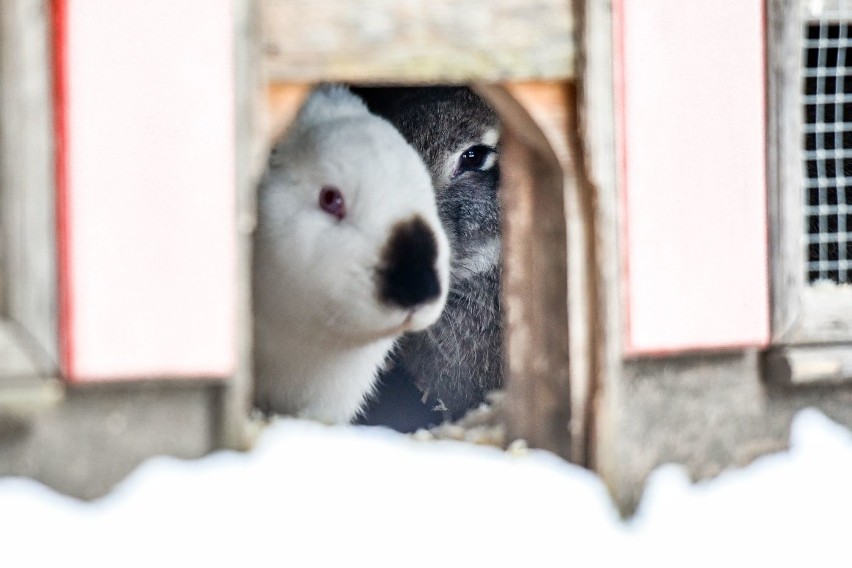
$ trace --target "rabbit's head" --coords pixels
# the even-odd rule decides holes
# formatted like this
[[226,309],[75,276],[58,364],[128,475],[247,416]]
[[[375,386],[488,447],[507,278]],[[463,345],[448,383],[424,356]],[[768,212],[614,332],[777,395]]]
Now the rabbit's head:
[[305,335],[332,336],[342,342],[360,343],[427,327],[439,317],[448,293],[449,247],[437,213],[431,179],[420,157],[387,121],[369,113],[362,101],[343,87],[323,87],[313,91],[283,138],[274,146],[259,192],[259,218],[255,241],[257,269],[265,289],[280,287],[280,304],[273,307],[291,324],[297,323]]

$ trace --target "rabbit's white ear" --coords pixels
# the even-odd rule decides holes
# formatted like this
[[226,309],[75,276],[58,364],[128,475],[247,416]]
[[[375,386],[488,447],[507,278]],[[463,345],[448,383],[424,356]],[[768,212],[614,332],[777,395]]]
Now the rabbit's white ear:
[[322,85],[312,91],[300,110],[294,124],[298,128],[310,127],[338,119],[367,115],[369,111],[363,101],[346,87],[341,85]]

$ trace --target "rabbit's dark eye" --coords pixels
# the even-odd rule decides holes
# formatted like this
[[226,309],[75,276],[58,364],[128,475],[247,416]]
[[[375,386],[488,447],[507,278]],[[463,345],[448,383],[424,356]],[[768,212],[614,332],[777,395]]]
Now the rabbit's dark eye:
[[319,196],[319,205],[322,210],[330,215],[335,217],[341,221],[346,215],[346,209],[344,196],[338,188],[331,186],[326,186],[321,189]]
[[460,156],[456,174],[471,171],[485,171],[490,169],[496,164],[496,152],[494,148],[484,145],[475,145],[465,150]]

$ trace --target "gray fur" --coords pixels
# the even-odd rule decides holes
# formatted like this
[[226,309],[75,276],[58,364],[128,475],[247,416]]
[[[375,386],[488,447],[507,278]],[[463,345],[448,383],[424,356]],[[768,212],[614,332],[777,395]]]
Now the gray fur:
[[499,119],[495,111],[469,89],[450,87],[357,90],[374,112],[388,119],[420,154],[431,174],[437,198],[439,216],[450,240],[452,259],[449,298],[440,320],[426,331],[406,334],[400,342],[396,358],[416,380],[418,386],[432,400],[443,403],[453,419],[483,401],[486,393],[502,386],[504,373],[500,300],[500,235],[499,166],[483,171],[453,172],[460,153],[487,138],[499,133]]

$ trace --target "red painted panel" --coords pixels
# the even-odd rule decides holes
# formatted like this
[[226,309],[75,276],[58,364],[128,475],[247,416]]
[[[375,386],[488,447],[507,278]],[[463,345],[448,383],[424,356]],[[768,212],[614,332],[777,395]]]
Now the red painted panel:
[[66,374],[74,367],[71,359],[73,348],[67,325],[71,320],[69,291],[67,279],[69,273],[68,244],[67,207],[67,193],[68,189],[67,170],[67,117],[66,113],[67,103],[67,63],[66,59],[67,47],[67,0],[52,0],[51,5],[52,28],[54,119],[55,139],[56,215],[58,244],[57,248],[59,297],[57,298],[59,315],[60,366]]
[[627,324],[625,350],[631,355],[765,345],[768,340],[768,304],[765,148],[764,6],[762,0],[619,0],[615,2],[616,72],[624,218],[623,241]]
[[108,380],[141,377],[225,377],[233,373],[236,356],[236,271],[233,25],[230,0],[56,0],[52,6],[55,26],[58,216],[60,271],[60,325],[63,371],[72,380]]

